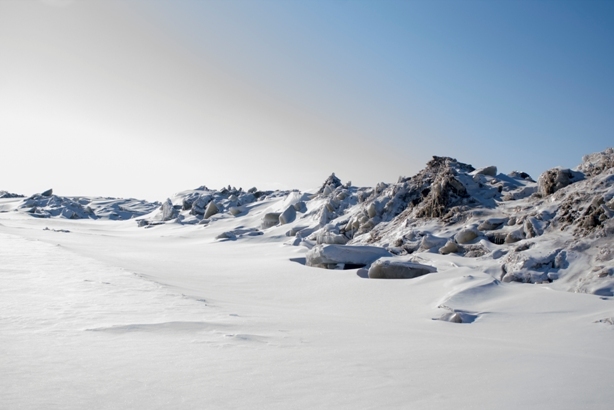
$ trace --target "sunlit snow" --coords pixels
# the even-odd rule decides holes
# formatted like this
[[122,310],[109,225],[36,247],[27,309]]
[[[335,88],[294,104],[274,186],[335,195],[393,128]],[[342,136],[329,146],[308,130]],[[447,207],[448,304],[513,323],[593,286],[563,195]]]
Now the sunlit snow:
[[500,175],[494,166],[477,169],[450,158],[435,157],[419,175],[370,188],[355,187],[333,176],[314,192],[194,188],[154,202],[108,198],[60,197],[49,191],[27,197],[3,192],[0,204],[0,408],[13,409],[496,409],[610,409],[613,403],[614,283],[614,150],[587,156],[576,170],[551,169],[535,180],[522,172]]

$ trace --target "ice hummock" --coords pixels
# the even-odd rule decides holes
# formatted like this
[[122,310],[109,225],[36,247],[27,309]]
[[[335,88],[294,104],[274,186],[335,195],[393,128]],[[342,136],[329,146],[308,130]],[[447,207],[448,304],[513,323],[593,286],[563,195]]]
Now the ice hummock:
[[62,408],[159,408],[197,408],[205,403],[212,408],[395,408],[420,407],[467,409],[489,403],[493,408],[517,409],[520,391],[522,404],[537,408],[609,408],[614,396],[609,385],[614,265],[613,228],[613,171],[610,150],[586,157],[585,164],[567,173],[568,180],[552,192],[539,190],[538,182],[522,172],[502,173],[492,164],[477,168],[448,157],[436,158],[414,177],[360,188],[346,182],[325,183],[322,192],[268,191],[200,187],[160,198],[159,203],[125,199],[57,196],[53,191],[24,198],[0,198],[0,272],[1,345],[7,354],[2,356],[2,403],[9,408],[37,408],[62,403]]
[[[497,280],[531,283],[551,283],[557,289],[606,295],[614,292],[614,251],[611,238],[614,233],[614,150],[610,148],[602,152],[586,155],[576,169],[558,167],[544,172],[536,181],[524,172],[499,173],[495,164],[477,168],[450,157],[433,157],[420,172],[411,177],[402,177],[395,183],[380,183],[373,187],[356,187],[331,174],[314,194],[291,190],[263,191],[253,188],[247,191],[230,186],[213,190],[205,186],[180,192],[158,203],[128,199],[69,197],[55,195],[51,190],[25,198],[7,197],[3,210],[11,208],[38,218],[137,220],[138,226],[151,228],[163,224],[213,226],[219,221],[237,221],[237,227],[218,232],[217,239],[249,240],[263,233],[279,231],[292,238],[287,244],[311,249],[307,259],[308,265],[321,267],[370,266],[378,257],[438,254],[449,258],[480,259]],[[362,249],[363,259],[352,257],[357,249]],[[336,256],[332,259],[323,257],[333,251]]]

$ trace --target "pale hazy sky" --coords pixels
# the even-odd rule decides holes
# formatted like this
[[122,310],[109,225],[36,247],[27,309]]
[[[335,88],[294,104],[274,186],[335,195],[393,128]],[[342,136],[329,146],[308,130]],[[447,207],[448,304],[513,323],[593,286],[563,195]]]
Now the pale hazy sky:
[[494,164],[502,171],[523,170],[536,178],[543,170],[558,165],[573,167],[579,163],[582,155],[614,146],[614,1],[584,1],[330,1],[67,0],[0,0],[0,190],[29,194],[53,187],[57,194],[123,196],[162,199],[178,191],[204,185],[217,189],[227,185],[266,188],[316,188],[331,172],[360,186],[415,175],[433,155],[449,155],[478,167]]

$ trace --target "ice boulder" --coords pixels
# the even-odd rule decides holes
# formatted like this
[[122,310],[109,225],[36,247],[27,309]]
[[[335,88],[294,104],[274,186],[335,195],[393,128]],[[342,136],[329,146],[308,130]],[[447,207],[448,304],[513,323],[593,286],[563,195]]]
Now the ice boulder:
[[200,193],[198,192],[190,192],[186,194],[184,193],[179,193],[182,197],[182,211],[188,211],[192,209],[194,202],[200,198]]
[[479,225],[477,229],[481,231],[485,231],[494,230],[498,229],[506,223],[508,222],[509,218],[489,218],[484,221]]
[[469,229],[464,229],[460,231],[456,234],[454,238],[458,244],[464,244],[468,243],[472,241],[479,236],[479,232],[476,229],[472,228],[467,228]]
[[505,238],[504,243],[508,244],[517,242],[525,238],[525,235],[523,229],[517,229],[507,233],[507,234]]
[[372,218],[376,216],[377,214],[377,207],[375,203],[371,203],[367,208],[367,212],[369,217]]
[[338,245],[331,244],[329,245],[315,245],[306,255],[306,265],[311,266],[331,269],[340,268],[354,268],[363,267],[370,264],[379,258],[393,256],[385,249],[380,247],[370,246],[360,246]]
[[582,172],[588,176],[592,176],[600,174],[614,167],[614,148],[609,148],[604,151],[586,155],[582,158],[583,162],[577,169]]
[[296,210],[293,205],[291,205],[286,208],[279,216],[279,223],[281,224],[285,224],[293,222],[296,218]]
[[438,271],[435,267],[407,261],[400,261],[388,258],[384,258],[375,261],[369,269],[368,274],[369,278],[380,279],[409,279],[414,278]]
[[207,206],[212,199],[212,195],[202,195],[193,201],[190,213],[193,215],[204,215],[206,206]]
[[421,238],[419,250],[427,251],[435,248],[438,249],[446,244],[447,240],[444,238],[433,235],[429,233],[425,235]]
[[238,202],[238,205],[245,205],[253,202],[256,200],[256,196],[252,193],[246,193],[248,194],[244,194],[240,195]]
[[443,255],[445,255],[458,252],[459,250],[458,244],[453,240],[448,240],[448,241],[444,246],[439,249],[439,253]]
[[552,281],[558,279],[558,270],[567,268],[569,264],[567,260],[567,252],[561,249],[549,250],[537,248],[533,251],[517,252],[512,252],[505,257],[502,264],[502,274],[501,281],[506,282],[539,283]]
[[236,239],[236,235],[233,232],[229,231],[228,232],[224,232],[216,236],[216,239],[221,239],[234,240]]
[[332,244],[345,245],[349,240],[345,235],[333,232],[325,231],[318,233],[316,240],[317,244]]
[[526,180],[531,182],[535,182],[529,174],[525,172],[513,171],[507,175],[509,176],[516,179]]
[[474,171],[473,174],[476,175],[482,175],[495,177],[497,174],[497,167],[495,166],[487,166],[489,167],[480,168]]
[[[305,236],[304,233],[308,232],[311,233],[311,229],[307,229],[306,230],[307,226],[303,225],[299,226],[295,226],[293,227],[288,231],[286,232],[286,236],[288,236],[292,237],[296,236],[301,232],[301,236],[301,237]],[[300,231],[304,231],[305,229],[305,232]]]
[[504,202],[505,201],[520,200],[528,197],[538,192],[538,186],[526,186],[515,190],[511,192],[507,192],[503,197]]
[[215,202],[212,201],[208,203],[208,204],[204,214],[204,218],[207,219],[216,214],[219,213],[219,209]]
[[241,209],[238,207],[233,206],[228,209],[228,210],[231,215],[236,216],[242,213]]
[[162,217],[162,221],[168,221],[173,218],[175,213],[173,205],[170,199],[168,199],[161,205]]
[[584,173],[573,171],[569,169],[554,168],[544,172],[538,179],[538,192],[544,197],[554,193],[559,190],[573,183],[584,179]]
[[293,205],[296,211],[302,213],[304,213],[308,210],[304,201],[299,201]]
[[479,316],[479,314],[472,313],[458,310],[454,310],[446,306],[438,306],[441,308],[447,309],[448,311],[438,318],[434,318],[434,320],[438,320],[453,323],[473,323]]
[[262,222],[262,228],[264,229],[278,225],[280,222],[280,213],[268,213],[264,215]]

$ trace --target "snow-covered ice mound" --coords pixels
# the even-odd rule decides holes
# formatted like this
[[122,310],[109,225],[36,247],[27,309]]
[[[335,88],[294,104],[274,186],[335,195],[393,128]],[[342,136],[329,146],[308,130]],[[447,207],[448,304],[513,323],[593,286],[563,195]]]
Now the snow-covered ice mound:
[[[164,201],[157,210],[139,220],[139,226],[153,226],[166,223],[193,224],[207,224],[216,219],[233,218],[247,215],[256,202],[261,202],[267,199],[292,197],[297,191],[262,191],[252,188],[247,191],[229,186],[219,190],[211,189],[201,185],[198,189],[182,191]],[[266,227],[277,225],[280,217],[286,222],[293,218],[287,212],[283,215],[279,212],[270,215],[265,223]]]
[[[12,210],[28,214],[35,217],[42,218],[91,219],[127,220],[151,213],[160,204],[136,199],[127,199],[92,197],[70,197],[54,195],[53,190],[49,189],[41,193],[35,194],[16,202],[7,203],[4,207],[4,211]],[[12,195],[4,198],[23,198],[23,196]]]
[[[434,157],[416,176],[399,178],[396,183],[380,183],[373,187],[354,187],[350,182],[344,183],[333,173],[314,194],[296,191],[261,191],[255,188],[246,191],[229,186],[221,189],[210,189],[205,186],[180,192],[159,203],[134,200],[56,196],[51,190],[3,205],[5,212],[12,203],[16,210],[38,217],[57,217],[69,219],[136,219],[138,226],[152,228],[161,225],[198,225],[216,232],[214,237],[219,241],[256,240],[260,237],[288,237],[286,244],[310,249],[306,256],[306,265],[336,269],[368,268],[381,257],[417,255],[440,255],[474,260],[495,279],[507,282],[548,283],[557,289],[606,295],[614,295],[614,150],[610,148],[602,152],[587,155],[575,170],[558,167],[544,172],[536,181],[524,172],[498,173],[497,166],[489,165],[478,169],[449,157]],[[374,273],[384,265],[377,264]],[[396,266],[393,258],[389,264]]]
[[[401,178],[394,184],[381,183],[374,188],[358,188],[343,184],[336,178],[329,178],[308,204],[310,210],[302,219],[312,219],[311,225],[301,222],[305,229],[291,233],[303,239],[294,243],[309,246],[328,244],[353,246],[360,245],[378,246],[398,256],[426,253],[436,253],[480,259],[484,266],[490,265],[492,274],[498,279],[528,283],[549,283],[557,281],[555,288],[608,295],[614,292],[613,260],[614,208],[614,150],[609,149],[601,153],[587,155],[575,170],[556,168],[545,172],[535,182],[527,173],[498,174],[495,166],[478,169],[449,157],[434,157],[421,172],[410,178]],[[333,262],[314,266],[335,267]]]
[[23,195],[18,194],[7,192],[9,191],[4,191],[0,190],[0,199],[11,198],[21,198],[25,196]]
[[577,169],[554,168],[535,180],[524,172],[500,173],[493,164],[478,169],[448,157],[434,157],[418,175],[371,187],[356,187],[332,175],[314,192],[198,188],[177,193],[160,202],[119,199],[57,196],[49,191],[26,198],[0,198],[0,306],[1,381],[0,401],[5,407],[35,409],[60,403],[62,408],[200,408],[303,408],[470,409],[488,404],[495,409],[538,408],[610,408],[614,397],[610,384],[614,286],[614,150],[586,156]]

